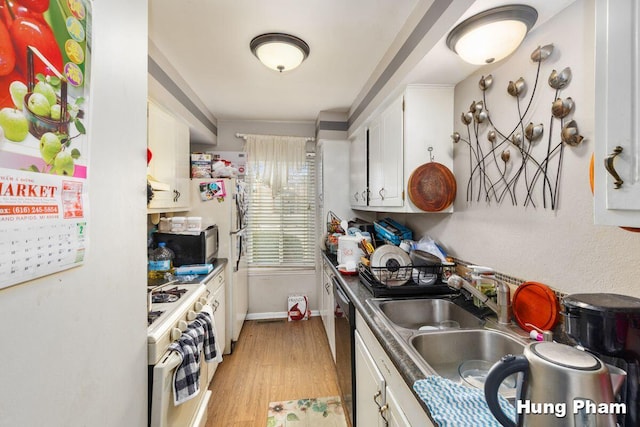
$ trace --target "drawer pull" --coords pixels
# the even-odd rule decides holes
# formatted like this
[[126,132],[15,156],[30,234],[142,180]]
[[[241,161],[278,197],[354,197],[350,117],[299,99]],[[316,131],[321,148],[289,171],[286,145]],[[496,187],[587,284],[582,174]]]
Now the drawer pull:
[[379,396],[380,398],[382,393],[381,390],[379,390],[374,394],[373,399],[373,400],[376,405],[380,410],[382,406],[381,404],[378,400]]
[[605,158],[604,165],[605,163],[605,168],[614,179],[614,183],[615,189],[619,189],[624,182],[619,175],[615,169],[614,164],[615,157],[617,157],[624,149],[620,146],[616,146],[611,154]]
[[389,426],[389,422],[385,415],[388,410],[389,407],[388,404],[386,404],[379,408],[379,411],[380,415],[384,422],[385,427]]

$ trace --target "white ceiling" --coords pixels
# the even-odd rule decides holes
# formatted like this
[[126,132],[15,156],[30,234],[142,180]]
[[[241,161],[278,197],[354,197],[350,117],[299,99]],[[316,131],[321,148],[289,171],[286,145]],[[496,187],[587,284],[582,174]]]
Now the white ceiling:
[[[430,0],[181,0],[149,0],[149,37],[213,115],[220,120],[315,121],[320,111],[349,111],[412,13],[421,13]],[[300,67],[289,72],[279,73],[264,67],[249,51],[249,42],[254,36],[269,32],[286,32],[302,38],[309,44],[311,52],[308,58]],[[457,83],[478,68],[464,63],[445,46],[444,39],[448,30],[442,32],[442,39],[415,69],[404,76],[404,83]],[[539,11],[538,26],[575,0],[518,1],[533,6]],[[491,7],[510,3],[503,0],[453,0],[454,3],[472,4],[460,20]]]

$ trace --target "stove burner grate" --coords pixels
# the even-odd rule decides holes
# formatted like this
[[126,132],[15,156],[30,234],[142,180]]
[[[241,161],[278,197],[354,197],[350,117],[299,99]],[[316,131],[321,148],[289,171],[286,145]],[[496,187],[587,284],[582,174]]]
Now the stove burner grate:
[[152,303],[171,303],[177,301],[179,298],[179,296],[171,293],[161,292],[152,295]]
[[148,326],[150,325],[164,313],[164,311],[152,311],[148,313]]
[[152,303],[171,303],[177,301],[183,294],[187,292],[187,289],[179,289],[176,285],[176,287],[169,289],[162,290],[152,294]]

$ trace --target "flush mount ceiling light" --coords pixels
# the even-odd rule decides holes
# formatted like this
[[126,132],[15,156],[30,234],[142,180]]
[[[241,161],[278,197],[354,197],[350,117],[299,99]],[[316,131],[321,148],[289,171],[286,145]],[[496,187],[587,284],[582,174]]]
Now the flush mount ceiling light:
[[538,16],[536,9],[526,5],[507,5],[490,9],[473,16],[458,24],[448,35],[446,41],[448,47],[459,55],[463,60],[472,64],[483,65],[501,60],[516,50],[536,21]]
[[266,66],[280,72],[292,70],[301,64],[307,57],[310,51],[308,44],[299,38],[288,34],[280,33],[266,33],[258,36],[251,40],[250,44],[250,48],[253,54]]

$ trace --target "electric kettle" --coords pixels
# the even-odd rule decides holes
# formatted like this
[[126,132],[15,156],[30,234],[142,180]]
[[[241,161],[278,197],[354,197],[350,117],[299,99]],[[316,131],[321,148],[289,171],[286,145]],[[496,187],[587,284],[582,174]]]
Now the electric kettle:
[[[536,342],[526,346],[522,356],[506,355],[491,368],[485,382],[485,397],[489,407],[495,418],[505,427],[525,426],[530,427],[616,427],[616,414],[625,408],[615,403],[615,393],[613,380],[608,366],[592,354],[567,345],[551,342]],[[519,373],[515,405],[516,420],[515,424],[502,410],[498,398],[498,390],[503,380],[514,373]],[[619,380],[624,371],[616,369],[615,388],[619,388],[623,382]]]

